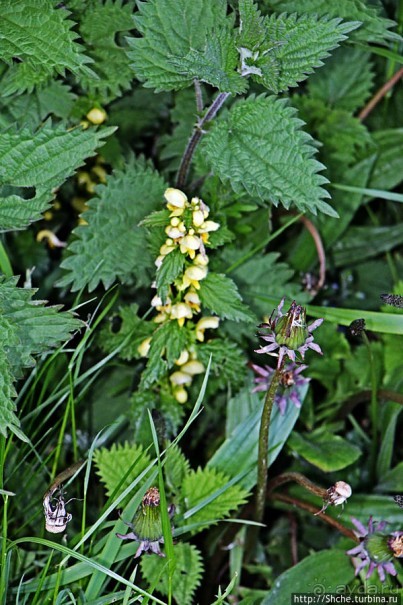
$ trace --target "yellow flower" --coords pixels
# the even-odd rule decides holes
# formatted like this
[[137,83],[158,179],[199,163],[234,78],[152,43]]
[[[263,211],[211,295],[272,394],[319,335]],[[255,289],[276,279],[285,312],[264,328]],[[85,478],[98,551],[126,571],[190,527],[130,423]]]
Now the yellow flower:
[[204,341],[204,333],[206,329],[217,329],[219,325],[219,321],[220,321],[219,317],[213,316],[207,316],[200,319],[196,325],[196,339],[202,342]]
[[181,239],[180,244],[180,250],[182,254],[188,254],[192,260],[196,254],[196,250],[200,249],[201,243],[201,239],[194,235],[186,235]]
[[86,118],[93,124],[97,125],[102,124],[105,120],[107,116],[106,112],[103,109],[94,107],[86,114]]
[[202,210],[198,209],[193,211],[192,218],[193,223],[196,228],[200,227],[204,222],[205,220],[204,214]]
[[180,387],[173,390],[173,395],[174,397],[178,402],[179,403],[183,404],[187,402],[188,397],[188,393],[187,392],[183,387]]
[[190,306],[185,303],[182,302],[172,305],[170,315],[171,319],[177,319],[180,327],[184,326],[185,319],[191,319],[193,316],[193,312]]
[[66,247],[67,243],[60,240],[59,239],[52,231],[46,229],[38,232],[36,239],[39,242],[46,238],[48,244],[50,248],[59,248]]
[[184,372],[180,371],[175,371],[170,375],[169,379],[173,386],[177,386],[190,385],[192,381],[192,376]]
[[168,237],[173,239],[173,240],[181,238],[184,236],[184,232],[178,227],[170,225],[169,225],[165,228],[165,232],[168,236]]
[[216,222],[211,220],[207,220],[202,223],[198,229],[199,234],[200,233],[206,233],[218,230],[220,228],[220,224]]
[[200,304],[201,306],[201,301],[199,296],[195,290],[191,289],[185,294],[184,299],[184,301],[197,313],[199,313],[201,309]]
[[191,265],[185,271],[183,277],[182,284],[178,286],[178,289],[181,290],[187,289],[190,285],[197,290],[201,288],[199,282],[206,277],[208,271],[207,267],[203,266]]
[[148,354],[150,349],[151,337],[147,337],[138,347],[137,350],[141,357],[147,357]]
[[192,376],[198,374],[203,373],[205,369],[203,364],[200,361],[196,360],[191,360],[181,366],[181,371]]
[[186,363],[189,359],[189,351],[185,349],[181,352],[181,353],[178,359],[175,361],[175,365],[181,366],[182,365]]
[[181,191],[177,189],[173,188],[169,188],[165,191],[164,196],[167,202],[167,206],[169,210],[175,210],[179,209],[183,211],[185,208],[187,201],[187,196]]

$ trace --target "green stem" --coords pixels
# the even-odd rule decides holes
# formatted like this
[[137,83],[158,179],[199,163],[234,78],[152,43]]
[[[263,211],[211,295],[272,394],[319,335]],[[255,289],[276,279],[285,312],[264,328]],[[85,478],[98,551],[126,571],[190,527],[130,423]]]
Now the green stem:
[[370,469],[373,480],[375,480],[375,469],[377,454],[378,432],[378,408],[377,385],[377,380],[373,355],[369,339],[365,331],[363,331],[362,334],[363,342],[367,348],[369,360],[371,380],[371,391],[370,414],[372,430],[372,440],[370,460]]
[[281,375],[282,365],[274,371],[270,385],[266,394],[261,418],[259,434],[258,457],[257,482],[256,503],[255,520],[260,523],[263,518],[266,496],[267,480],[268,458],[269,434],[271,415],[276,393]]
[[2,605],[6,605],[7,591],[7,549],[7,526],[8,528],[7,514],[8,496],[6,493],[3,497],[4,506],[3,509],[3,524],[1,544],[1,562],[0,569],[1,567],[0,586],[0,595],[2,595],[1,600]]

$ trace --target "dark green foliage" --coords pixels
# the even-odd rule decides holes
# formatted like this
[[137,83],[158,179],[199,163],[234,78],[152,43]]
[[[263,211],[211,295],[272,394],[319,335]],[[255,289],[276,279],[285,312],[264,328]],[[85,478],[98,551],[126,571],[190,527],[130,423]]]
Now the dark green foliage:
[[203,304],[214,313],[219,316],[236,321],[244,321],[249,322],[254,320],[254,317],[246,306],[241,302],[241,298],[233,281],[224,275],[210,272],[201,284],[199,295]]

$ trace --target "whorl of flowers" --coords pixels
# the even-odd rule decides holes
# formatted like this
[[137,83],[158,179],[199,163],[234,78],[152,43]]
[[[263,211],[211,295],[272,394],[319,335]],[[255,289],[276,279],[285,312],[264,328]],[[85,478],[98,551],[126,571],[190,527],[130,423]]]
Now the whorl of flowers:
[[[164,301],[156,294],[151,303],[158,313],[153,321],[160,324],[170,321],[177,321],[179,326],[189,331],[191,341],[204,342],[205,330],[219,328],[219,318],[215,316],[201,316],[201,302],[198,292],[201,282],[208,274],[208,258],[205,247],[209,242],[209,233],[219,229],[220,224],[208,219],[210,209],[200,198],[194,197],[190,202],[182,191],[169,187],[164,194],[167,208],[170,212],[169,221],[164,230],[167,238],[161,247],[155,263],[158,269],[162,264],[166,256],[178,249],[185,258],[183,271],[170,286],[168,295]],[[179,403],[186,403],[188,395],[186,388],[190,386],[194,376],[203,372],[205,368],[198,359],[195,346],[189,345],[180,355],[175,363],[178,369],[171,373],[169,377],[173,395]],[[148,338],[139,345],[140,355],[147,356],[152,338]]]
[[[282,371],[279,386],[276,392],[274,403],[278,406],[281,415],[284,415],[289,404],[300,408],[302,404],[300,393],[300,389],[304,386],[309,383],[310,379],[302,376],[301,373],[309,366],[290,363],[285,365]],[[255,364],[250,365],[256,374],[254,381],[256,385],[252,392],[267,392],[271,382],[275,370],[267,365],[262,366]]]

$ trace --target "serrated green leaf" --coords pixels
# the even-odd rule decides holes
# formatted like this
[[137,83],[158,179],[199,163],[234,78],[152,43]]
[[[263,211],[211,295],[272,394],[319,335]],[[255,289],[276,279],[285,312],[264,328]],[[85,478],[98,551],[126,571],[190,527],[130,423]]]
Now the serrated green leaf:
[[252,96],[235,104],[223,119],[217,121],[205,138],[202,150],[213,172],[224,182],[229,182],[235,192],[246,192],[263,200],[272,202],[276,205],[280,202],[288,209],[293,204],[302,211],[309,211],[315,214],[318,210],[335,217],[337,213],[322,199],[330,197],[327,191],[321,187],[328,180],[317,173],[325,167],[312,157],[315,152],[311,137],[300,129],[302,122],[295,117],[295,109],[286,106],[286,101],[263,95],[256,98]]
[[179,248],[176,248],[164,257],[162,262],[157,271],[156,278],[157,293],[161,298],[165,305],[166,298],[168,294],[168,288],[173,282],[183,271],[185,263],[185,257],[181,252]]
[[87,76],[81,77],[80,82],[83,88],[91,95],[99,95],[104,103],[120,95],[125,90],[129,89],[134,76],[126,50],[122,36],[134,28],[132,16],[135,4],[133,0],[123,4],[123,0],[107,0],[90,4],[80,20],[80,33],[84,41],[90,49],[88,53],[94,63],[91,67],[98,76],[98,80]]
[[91,129],[84,130],[80,128],[67,131],[64,126],[53,128],[48,122],[42,129],[34,133],[27,129],[0,133],[0,229],[19,229],[40,218],[41,213],[47,208],[54,195],[54,189],[61,185],[83,163],[85,159],[94,155],[96,148],[104,143],[103,138],[113,133],[115,128],[105,128],[101,130]]
[[[193,545],[185,543],[174,544],[175,568],[172,579],[172,590],[175,601],[178,605],[188,605],[193,602],[194,593],[196,589],[200,584],[203,571],[202,557],[198,549]],[[168,582],[167,561],[159,557],[142,557],[141,562],[141,570],[146,579],[149,584],[154,586],[162,595],[167,595],[169,591]]]
[[192,523],[203,523],[203,530],[206,526],[207,522],[215,522],[227,517],[234,510],[246,502],[247,491],[236,484],[225,487],[231,478],[213,468],[209,467],[204,469],[198,468],[197,471],[192,471],[184,478],[181,493],[188,511],[194,508],[198,509],[189,518]]
[[175,104],[171,112],[171,121],[174,126],[172,134],[166,134],[162,136],[160,141],[161,147],[161,159],[167,162],[167,169],[173,171],[177,171],[183,153],[197,119],[197,113],[195,101],[194,90],[188,89],[179,91],[175,95]]
[[245,47],[251,50],[257,49],[265,40],[267,32],[264,23],[264,18],[262,17],[257,5],[251,0],[239,0],[238,6],[239,12],[239,30],[237,42],[238,47]]
[[211,354],[212,359],[209,380],[209,387],[212,381],[216,389],[225,388],[230,384],[232,392],[235,392],[243,383],[245,379],[247,370],[246,359],[240,347],[235,343],[227,339],[215,338],[211,340],[200,344],[197,348],[197,358],[207,367]]
[[177,90],[191,85],[193,81],[192,77],[177,70],[171,60],[186,56],[191,50],[202,51],[213,29],[225,25],[227,4],[226,0],[200,0],[190,3],[186,0],[150,0],[146,2],[138,2],[139,11],[134,18],[135,24],[142,37],[127,39],[131,49],[128,54],[137,78],[144,82],[144,86],[154,88],[158,90]]
[[237,321],[244,321],[248,322],[255,321],[255,317],[248,307],[242,303],[241,297],[233,280],[222,274],[218,274],[209,272],[206,278],[200,284],[199,294],[202,305],[206,306],[211,311],[220,317]]
[[[45,82],[48,78],[56,73],[64,74],[66,69],[76,74],[84,72],[91,73],[85,65],[92,61],[83,54],[83,48],[76,40],[79,35],[71,30],[75,23],[68,19],[69,12],[61,8],[56,8],[54,3],[50,0],[43,0],[39,3],[35,0],[2,0],[1,6],[0,37],[2,41],[0,58],[11,66],[8,71],[2,79],[2,95],[7,95],[26,90],[32,90],[35,85]],[[17,57],[21,62],[13,64]]]
[[[397,223],[399,224],[379,227],[350,227],[345,236],[337,241],[332,249],[334,257],[335,266],[339,267],[356,263],[361,262],[366,259],[376,256],[380,253],[388,251],[403,243],[403,223]],[[371,243],[370,247],[367,242]]]
[[15,407],[12,399],[16,394],[13,385],[14,380],[21,378],[23,369],[34,365],[34,356],[48,351],[70,338],[70,332],[81,328],[83,324],[69,313],[59,311],[60,306],[44,307],[44,301],[32,300],[35,290],[16,287],[18,278],[8,278],[0,277],[0,325],[2,336],[2,342],[0,348],[0,432],[6,437],[8,428],[21,438],[22,434],[18,428],[19,422],[14,413]]
[[232,33],[228,28],[220,30],[213,30],[207,40],[205,47],[201,50],[192,49],[185,57],[174,58],[170,61],[178,73],[183,73],[186,77],[196,79],[209,84],[217,88],[222,92],[226,92],[234,94],[240,94],[246,91],[248,85],[245,79],[236,71],[239,63],[239,56]]
[[141,388],[145,389],[161,378],[180,356],[181,352],[185,348],[187,340],[187,332],[185,328],[179,326],[178,321],[175,320],[166,322],[158,327],[153,334],[149,351],[147,365],[142,375],[142,379]]
[[326,472],[330,472],[343,469],[357,460],[361,454],[361,450],[341,437],[321,430],[307,434],[302,434],[293,432],[288,441],[288,445],[300,456],[315,466]]
[[67,251],[70,255],[65,258],[60,266],[69,272],[57,284],[63,286],[71,285],[71,289],[75,291],[87,286],[91,292],[101,281],[106,289],[117,279],[124,282],[135,277],[138,284],[143,283],[149,276],[153,267],[153,260],[147,249],[146,230],[138,224],[147,214],[161,206],[166,186],[161,176],[142,160],[131,160],[122,171],[118,170],[107,179],[107,184],[95,187],[97,196],[88,203],[89,208],[82,216],[89,224],[75,228],[76,239],[68,246]]
[[[296,85],[323,64],[323,59],[329,56],[330,52],[346,39],[346,34],[355,29],[360,24],[356,23],[341,23],[341,19],[319,18],[315,15],[304,14],[300,16],[293,15],[273,15],[265,19],[266,35],[266,42],[257,53],[254,64],[261,74],[254,73],[252,78],[276,93]],[[272,67],[273,61],[278,66],[274,75]]]
[[318,71],[309,78],[307,86],[311,96],[321,100],[329,106],[353,112],[361,108],[370,95],[374,76],[369,53],[364,52],[358,48],[344,47],[336,50],[326,62],[326,68]]
[[[122,444],[112,444],[111,449],[103,448],[95,450],[94,455],[94,462],[97,468],[97,473],[105,487],[108,496],[117,495],[125,490],[135,478],[145,470],[150,463],[151,460],[147,452],[143,450],[142,446],[133,444],[126,443]],[[120,487],[118,494],[116,491],[122,479],[133,464],[134,466]],[[123,508],[130,498],[130,494],[122,503]]]
[[143,320],[138,315],[138,304],[133,304],[121,308],[116,315],[113,316],[108,324],[103,327],[100,333],[98,343],[106,353],[110,353],[114,351],[126,341],[126,344],[119,350],[119,357],[125,360],[140,359],[140,354],[137,349],[144,339],[151,336],[156,326],[152,322]]
[[397,186],[402,181],[403,165],[403,155],[401,151],[403,143],[403,128],[376,131],[373,135],[373,138],[378,147],[377,151],[378,153],[374,168],[371,174],[368,186],[370,188],[390,190]]
[[[384,43],[388,40],[396,40],[400,38],[396,33],[387,30],[396,25],[394,21],[384,18],[381,14],[380,7],[372,5],[361,0],[340,0],[336,3],[332,3],[325,0],[304,0],[303,9],[303,13],[306,14],[329,18],[341,18],[345,20],[356,21],[361,22],[361,26],[352,35],[353,39]],[[279,13],[292,13],[299,9],[293,0],[263,0],[264,4],[269,8]]]
[[323,591],[336,593],[340,586],[346,586],[349,582],[353,580],[355,570],[350,558],[342,551],[333,548],[331,549],[317,552],[306,557],[297,564],[286,571],[276,578],[275,584],[264,599],[261,605],[289,605],[292,599],[292,593],[300,593],[319,594],[319,599]]

